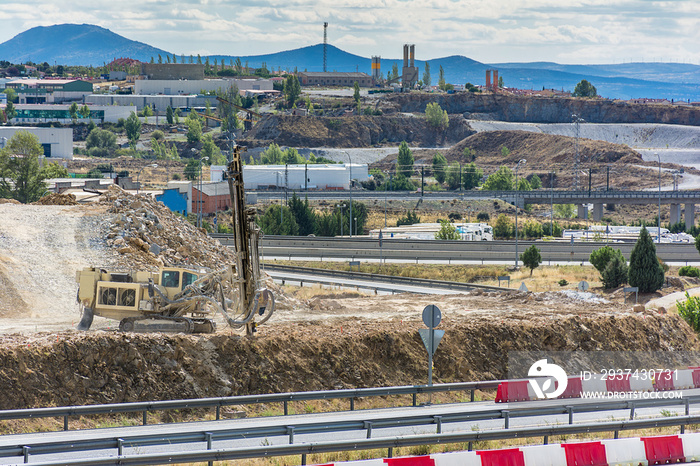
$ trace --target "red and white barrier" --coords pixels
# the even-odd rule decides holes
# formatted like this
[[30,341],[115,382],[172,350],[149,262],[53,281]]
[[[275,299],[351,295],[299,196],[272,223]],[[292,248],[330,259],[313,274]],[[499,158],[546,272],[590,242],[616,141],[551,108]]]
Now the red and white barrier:
[[669,464],[700,461],[700,433],[654,437],[632,438],[533,446],[497,450],[465,451],[420,456],[378,459],[332,463],[323,466],[343,465],[364,466],[541,466],[627,466]]
[[[696,388],[700,388],[700,368],[690,368],[681,370],[662,372],[650,375],[646,374],[637,377],[629,374],[611,375],[605,378],[599,374],[593,374],[589,379],[583,379],[579,376],[569,376],[566,390],[559,398],[580,398],[582,393],[599,394],[609,393],[652,392],[667,391]],[[495,400],[496,403],[506,402],[533,401],[538,399],[528,380],[513,380],[499,383]]]

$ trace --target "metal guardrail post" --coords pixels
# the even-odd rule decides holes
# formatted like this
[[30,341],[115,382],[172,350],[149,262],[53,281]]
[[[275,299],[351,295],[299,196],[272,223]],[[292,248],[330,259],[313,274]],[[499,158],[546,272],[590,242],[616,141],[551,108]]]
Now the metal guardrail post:
[[292,426],[287,426],[287,433],[289,437],[289,444],[293,444],[294,442],[294,432],[295,428]]
[[63,417],[64,423],[63,430],[66,431],[68,431],[68,415],[66,415]]
[[305,453],[301,455],[301,465],[304,466],[307,464],[307,453],[306,455]]
[[144,408],[143,413],[142,425],[147,425],[147,418],[148,410]]
[[284,414],[285,416],[288,415],[288,401],[284,401],[283,403],[284,407]]
[[367,430],[367,434],[366,438],[369,439],[371,439],[372,431],[372,422],[368,421],[363,421],[364,428]]
[[547,435],[546,434],[543,438],[543,445],[548,445],[549,436]]
[[22,449],[24,459],[24,463],[28,463],[29,462],[29,458],[31,447],[25,446],[23,446]]
[[436,424],[437,424],[436,433],[438,434],[442,433],[442,416],[433,416],[434,419]]
[[117,440],[117,444],[118,456],[123,456],[123,447],[124,441],[122,438],[118,438]]
[[415,391],[412,395],[412,406],[417,406],[417,394]]
[[573,424],[573,420],[574,408],[573,406],[567,406],[565,407],[568,413],[568,422],[570,425]]
[[392,458],[393,456],[393,447],[389,447],[388,449],[387,456],[388,458]]
[[504,429],[509,429],[509,424],[510,412],[507,410],[503,410],[502,412],[501,410],[502,416],[503,418],[504,416]]
[[634,403],[630,403],[630,415],[629,419],[632,420],[634,420],[635,410],[635,405]]
[[[205,434],[207,445],[207,450],[211,450],[212,448],[212,440],[213,434],[210,432],[206,432]],[[214,464],[214,462],[213,461],[209,461],[208,464],[208,466],[213,466]]]
[[216,408],[216,420],[220,420],[220,417],[221,405],[217,405]]
[[355,408],[354,403],[354,397],[350,397],[350,410],[353,411],[354,411]]

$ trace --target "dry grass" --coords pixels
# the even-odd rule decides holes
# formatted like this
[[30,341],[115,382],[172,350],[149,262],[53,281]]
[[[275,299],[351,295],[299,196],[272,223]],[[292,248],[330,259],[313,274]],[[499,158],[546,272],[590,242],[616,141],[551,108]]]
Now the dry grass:
[[[538,292],[568,289],[575,289],[580,281],[584,280],[588,282],[592,291],[602,287],[599,274],[593,266],[569,265],[542,265],[534,270],[530,277],[530,270],[524,267],[517,271],[508,271],[506,265],[451,265],[429,264],[401,264],[393,263],[381,264],[370,262],[362,262],[360,268],[360,272],[397,276],[451,281],[469,283],[475,283],[498,286],[498,276],[511,276],[511,287],[519,287],[521,282],[526,284],[529,290]],[[282,263],[297,266],[346,271],[351,271],[350,267],[346,262],[318,261],[274,261],[274,263]],[[559,281],[563,279],[567,281],[568,285],[560,286]],[[357,267],[351,269],[356,271]]]

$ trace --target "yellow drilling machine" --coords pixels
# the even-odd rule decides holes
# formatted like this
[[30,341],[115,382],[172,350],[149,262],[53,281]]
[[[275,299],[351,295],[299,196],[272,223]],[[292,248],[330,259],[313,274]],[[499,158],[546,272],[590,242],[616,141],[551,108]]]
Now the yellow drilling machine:
[[266,322],[274,312],[275,304],[273,293],[265,287],[260,279],[259,250],[260,231],[255,222],[255,209],[246,207],[242,171],[241,152],[245,151],[245,147],[235,146],[226,172],[230,194],[233,218],[235,263],[213,272],[182,267],[163,267],[157,272],[140,271],[130,272],[109,271],[101,268],[90,267],[76,273],[79,286],[77,298],[82,310],[82,316],[78,330],[89,330],[95,315],[120,321],[119,330],[144,332],[155,331],[195,333],[213,333],[217,329],[213,317],[215,313],[219,312],[230,327],[237,328],[245,327],[247,335],[252,335],[256,326]]

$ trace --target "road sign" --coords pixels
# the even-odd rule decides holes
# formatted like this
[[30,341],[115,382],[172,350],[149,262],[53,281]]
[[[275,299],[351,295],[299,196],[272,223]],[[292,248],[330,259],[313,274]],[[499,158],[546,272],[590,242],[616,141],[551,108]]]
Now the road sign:
[[[434,355],[435,352],[441,340],[445,333],[445,330],[425,329],[419,329],[419,333],[422,340],[429,354]],[[431,352],[430,345],[430,334],[431,330],[433,333],[433,337],[432,350]]]
[[589,283],[584,280],[582,280],[578,285],[578,290],[581,291],[587,291],[589,288]]
[[527,287],[524,282],[521,282],[521,286],[519,287],[519,291],[523,292],[527,292],[529,291]]
[[422,315],[422,319],[426,326],[433,328],[439,325],[441,321],[441,311],[437,306],[433,305],[429,305],[424,308]]

